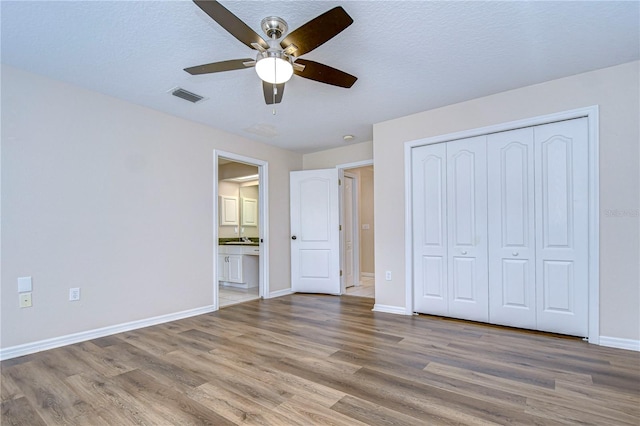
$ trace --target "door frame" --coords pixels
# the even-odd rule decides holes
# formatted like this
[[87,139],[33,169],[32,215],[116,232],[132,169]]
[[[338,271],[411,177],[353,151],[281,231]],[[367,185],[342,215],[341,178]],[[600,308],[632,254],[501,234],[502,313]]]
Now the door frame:
[[[354,260],[353,265],[353,272],[354,286],[360,286],[360,235],[359,212],[360,180],[358,175],[344,170],[343,175],[344,180],[346,183],[346,178],[352,179],[353,183],[351,200],[352,206],[352,227],[351,231],[352,235],[352,241],[353,247],[352,252]],[[346,248],[346,232],[345,232],[341,239],[345,239],[345,244],[343,248]],[[346,249],[344,250],[345,268],[346,271]],[[346,291],[346,282],[344,282],[343,293]],[[347,202],[343,191],[343,202]],[[343,213],[346,207],[343,203],[342,207]],[[343,278],[346,280],[346,272]],[[343,220],[347,217],[343,215]]]
[[225,151],[214,149],[213,154],[213,273],[213,311],[219,310],[219,304],[218,261],[218,228],[219,224],[218,215],[218,166],[219,158],[222,158],[255,166],[258,168],[259,193],[258,197],[259,221],[259,239],[260,243],[259,264],[259,297],[266,299],[270,297],[269,282],[269,250],[268,227],[269,223],[268,214],[269,210],[268,205],[269,198],[268,193],[268,162],[261,160]]
[[[373,159],[370,160],[365,160],[349,163],[339,164],[334,167],[338,169],[338,176],[341,183],[344,179],[345,170],[375,165]],[[343,186],[339,184],[339,220],[342,225],[344,222],[344,210],[343,199],[344,195]],[[340,234],[340,266],[341,270],[345,270],[345,252],[344,248],[345,244],[343,231]],[[343,275],[341,278],[341,294],[346,294],[345,280]],[[358,245],[358,261],[359,263],[360,242],[358,237],[357,243]],[[358,278],[360,273],[358,264]]]
[[439,143],[505,131],[579,118],[588,117],[588,180],[589,203],[588,212],[589,216],[588,281],[588,342],[594,344],[599,344],[599,290],[600,286],[599,277],[599,108],[598,105],[503,123],[427,138],[405,142],[404,147],[405,184],[405,315],[413,315],[413,254],[412,247],[413,243],[412,202],[412,148],[425,145]]

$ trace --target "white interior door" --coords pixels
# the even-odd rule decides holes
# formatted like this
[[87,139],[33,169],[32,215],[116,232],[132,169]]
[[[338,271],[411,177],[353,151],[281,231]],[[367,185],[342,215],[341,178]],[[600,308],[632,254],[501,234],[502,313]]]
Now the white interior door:
[[489,314],[491,323],[532,329],[536,329],[535,262],[534,201],[534,168],[533,127],[488,135],[487,145],[488,179],[489,283]]
[[448,225],[447,229],[448,239],[448,297],[449,315],[459,318],[477,321],[488,322],[488,276],[487,253],[487,180],[486,135],[449,142],[446,147],[447,155],[447,209]]
[[588,336],[588,146],[588,118],[571,120],[534,127],[534,137],[536,165],[535,175],[536,217],[536,297],[538,329],[579,336]]
[[448,316],[447,277],[447,208],[446,177],[447,171],[446,144],[442,143],[413,148],[412,153],[412,177],[413,231],[414,298],[413,311],[438,315]]
[[324,169],[320,170],[294,171],[290,173],[290,209],[291,231],[291,268],[292,292],[340,294],[339,211],[338,169]]
[[355,256],[354,219],[354,178],[345,173],[344,178],[344,194],[343,199],[344,217],[343,221],[344,225],[344,252],[345,260],[344,265],[345,287],[351,287],[355,285],[355,277],[356,261]]

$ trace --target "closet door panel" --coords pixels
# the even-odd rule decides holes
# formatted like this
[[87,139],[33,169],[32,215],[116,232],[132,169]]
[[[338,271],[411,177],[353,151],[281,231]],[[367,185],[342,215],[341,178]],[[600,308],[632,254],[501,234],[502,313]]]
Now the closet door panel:
[[582,118],[534,127],[536,166],[536,259],[537,267],[536,288],[538,329],[548,331],[579,336],[588,336],[588,125],[587,118]]
[[492,323],[532,329],[536,329],[535,264],[534,192],[534,169],[533,128],[527,128],[488,135],[487,141],[488,173],[489,293],[489,316]]
[[446,159],[446,144],[435,144],[414,148],[412,152],[412,178],[413,228],[414,302],[413,311],[438,315],[448,315],[447,260],[447,251],[446,172],[447,168]]
[[487,259],[487,201],[486,136],[447,142],[447,177],[448,261],[448,282],[449,314],[454,317],[478,321],[488,321],[488,282]]

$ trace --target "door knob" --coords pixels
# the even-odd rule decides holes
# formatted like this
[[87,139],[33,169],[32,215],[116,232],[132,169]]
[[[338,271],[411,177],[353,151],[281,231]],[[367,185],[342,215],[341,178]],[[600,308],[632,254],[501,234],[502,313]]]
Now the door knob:
[[514,252],[511,254],[515,257],[516,257],[520,254],[518,252]]
[[461,251],[462,255],[466,255],[467,253],[467,251],[462,251],[462,253]]
[[291,237],[293,239],[291,240],[296,240],[297,238],[295,235]]

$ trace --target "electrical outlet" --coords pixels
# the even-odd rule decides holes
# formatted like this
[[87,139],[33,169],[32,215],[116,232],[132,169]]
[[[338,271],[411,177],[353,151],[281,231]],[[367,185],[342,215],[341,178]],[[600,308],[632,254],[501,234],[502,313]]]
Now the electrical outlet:
[[19,306],[20,308],[24,308],[31,307],[32,305],[32,294],[33,293],[29,292],[27,293],[23,293],[19,294]]
[[385,280],[390,281],[391,281],[392,277],[392,275],[391,271],[386,271],[385,276]]
[[80,288],[70,288],[69,291],[69,301],[76,301],[80,300]]

